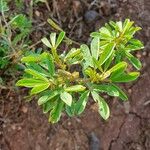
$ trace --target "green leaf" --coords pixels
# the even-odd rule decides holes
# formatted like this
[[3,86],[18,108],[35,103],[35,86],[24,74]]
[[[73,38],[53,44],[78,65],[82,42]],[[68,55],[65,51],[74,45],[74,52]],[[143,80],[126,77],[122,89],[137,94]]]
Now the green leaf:
[[45,75],[40,73],[34,70],[30,69],[25,69],[25,72],[29,74],[34,76],[36,78],[42,80],[46,82],[50,82],[49,81],[46,77],[43,77],[47,75]]
[[60,119],[62,111],[64,106],[64,102],[60,100],[58,100],[57,103],[53,108],[53,109],[50,114],[49,118],[49,122],[54,123],[58,122]]
[[56,46],[55,44],[56,48],[60,45],[60,44],[64,38],[65,36],[65,32],[62,31],[59,35],[56,42]]
[[38,101],[38,105],[43,105],[43,104],[57,96],[59,93],[59,91],[55,90],[56,91],[52,91],[47,94],[49,95],[45,95],[41,97]]
[[86,106],[88,99],[89,95],[89,91],[84,91],[86,92],[82,93],[78,101],[76,102],[75,109],[76,114],[79,115],[83,112]]
[[34,56],[30,55],[25,57],[24,57],[20,60],[24,63],[35,62],[39,62],[41,59],[40,55],[32,55]]
[[107,40],[112,38],[110,31],[105,27],[101,27],[99,31],[100,31],[100,33],[101,37],[99,38],[103,39],[107,39]]
[[120,89],[121,88],[116,85],[111,83],[110,85],[117,89],[117,90],[119,93],[119,98],[123,100],[124,101],[128,100],[128,98],[126,94]]
[[75,86],[71,86],[64,89],[66,92],[80,92],[85,90],[87,88],[85,86],[79,85],[73,85]]
[[46,37],[45,37],[40,40],[44,43],[42,44],[45,44],[47,47],[52,48],[52,46]]
[[94,91],[91,91],[92,96],[94,101],[97,102],[98,102],[99,96],[97,92],[93,90]]
[[49,71],[51,77],[53,77],[55,73],[55,67],[53,58],[51,54],[47,54],[46,57],[46,59],[45,60],[48,67],[48,71]]
[[84,66],[85,64],[85,68],[87,68],[89,66],[91,66],[92,68],[93,64],[93,63],[90,51],[87,45],[83,44],[83,46],[82,44],[80,48],[81,50],[82,54],[83,52],[83,58],[85,61]]
[[140,70],[142,66],[141,62],[135,57],[131,54],[126,52],[126,55],[129,60],[132,64],[137,70]]
[[117,89],[113,86],[108,84],[104,84],[98,85],[95,84],[91,87],[95,90],[94,91],[102,92],[106,92],[108,95],[113,96],[119,96],[119,93]]
[[115,45],[114,43],[109,43],[104,49],[101,55],[100,54],[99,63],[100,65],[104,64],[107,59],[112,55]]
[[38,80],[31,78],[25,78],[20,80],[15,84],[18,86],[31,87],[37,86],[38,85],[42,85],[43,83],[43,81],[42,80]]
[[124,73],[119,76],[115,77],[114,75],[113,79],[111,76],[110,78],[112,82],[130,82],[136,80],[139,76],[139,72],[131,72],[127,74]]
[[38,101],[38,105],[41,105],[47,102],[48,101],[48,97],[50,96],[47,95],[43,95],[45,96],[40,97]]
[[67,114],[71,117],[73,117],[75,114],[75,102],[73,100],[72,103],[71,107],[67,105],[65,106],[65,110]]
[[41,92],[47,89],[50,85],[49,83],[47,83],[33,87],[30,94],[33,95]]
[[56,33],[52,33],[50,34],[50,38],[52,46],[53,47],[55,47],[56,41]]
[[139,50],[144,48],[144,47],[143,43],[139,40],[135,39],[130,39],[127,46],[126,45],[126,50],[131,51]]
[[110,73],[115,72],[121,68],[124,70],[127,68],[127,63],[123,61],[121,62],[120,62],[114,66],[110,69],[108,70]]
[[49,77],[49,71],[48,73],[47,69],[44,68],[40,62],[41,66],[39,64],[34,62],[30,62],[28,65],[28,68],[33,70],[37,70],[36,71],[41,73],[42,75],[43,73],[45,77]]
[[56,101],[49,101],[43,104],[43,113],[47,114],[45,113],[47,113],[56,105]]
[[67,54],[65,57],[65,59],[71,58],[76,56],[80,54],[81,53],[80,49],[72,48]]
[[123,33],[126,33],[134,23],[133,21],[130,21],[130,19],[126,19],[123,25]]
[[127,67],[127,64],[126,66],[124,62],[120,64],[119,62],[119,65],[115,66],[112,70],[111,69],[112,73],[110,77],[111,78],[117,78],[121,76],[125,71]]
[[120,32],[122,32],[123,26],[122,22],[121,21],[117,21],[119,22],[116,22],[116,26],[117,25]]
[[98,37],[97,37],[93,38],[93,40],[91,42],[91,51],[92,57],[93,57],[97,60],[99,56],[100,46],[100,38]]
[[110,114],[110,112],[109,107],[105,101],[102,97],[100,97],[98,93],[94,91],[92,91],[92,96],[95,101],[98,102],[98,107],[99,107],[98,111],[104,120],[107,120],[109,118]]
[[48,20],[47,20],[50,25],[55,29],[61,31],[63,31],[53,20],[49,18]]
[[71,106],[72,102],[72,96],[68,93],[64,91],[64,93],[63,91],[60,95],[61,100],[67,104],[69,106]]
[[95,38],[96,37],[100,38],[100,36],[101,36],[99,32],[92,32],[90,35],[90,36]]
[[102,97],[100,97],[98,101],[99,110],[98,110],[103,119],[106,120],[109,118],[110,114],[110,110],[108,105]]

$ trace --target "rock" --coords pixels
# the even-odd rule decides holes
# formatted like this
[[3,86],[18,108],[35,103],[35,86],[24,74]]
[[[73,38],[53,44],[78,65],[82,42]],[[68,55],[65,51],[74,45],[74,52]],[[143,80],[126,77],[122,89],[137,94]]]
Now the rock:
[[92,132],[90,138],[90,150],[100,150],[100,142],[96,135],[94,135],[96,134]]
[[85,21],[88,23],[90,23],[97,20],[98,17],[100,17],[99,13],[95,12],[97,11],[91,10],[89,10],[85,12],[84,17]]

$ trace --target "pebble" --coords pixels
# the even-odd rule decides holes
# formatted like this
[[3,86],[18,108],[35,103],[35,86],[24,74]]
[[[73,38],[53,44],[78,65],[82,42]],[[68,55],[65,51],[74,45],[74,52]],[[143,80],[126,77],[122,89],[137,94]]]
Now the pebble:
[[96,135],[94,135],[96,134],[92,132],[90,138],[90,150],[100,150],[100,141]]
[[26,106],[22,106],[21,110],[23,113],[27,113],[28,112],[28,108]]
[[88,23],[93,23],[91,22],[96,21],[96,19],[100,16],[99,13],[95,12],[97,11],[91,10],[89,10],[85,12],[84,17],[85,21]]

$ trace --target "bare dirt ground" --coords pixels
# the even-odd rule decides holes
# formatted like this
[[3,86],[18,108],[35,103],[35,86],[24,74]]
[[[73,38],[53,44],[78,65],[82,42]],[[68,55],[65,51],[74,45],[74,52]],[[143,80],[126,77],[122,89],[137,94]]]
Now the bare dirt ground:
[[[58,0],[53,3],[52,9],[54,14],[53,17],[56,18],[64,30],[68,32],[68,35],[78,42],[87,42],[90,32],[97,29],[107,21],[111,19],[114,20],[129,18],[144,29],[137,35],[144,43],[145,47],[144,51],[138,52],[136,55],[142,60],[143,66],[140,78],[135,82],[129,85],[124,85],[125,88],[129,96],[129,101],[124,103],[112,98],[108,100],[111,110],[111,118],[107,121],[103,121],[100,117],[95,108],[95,105],[89,105],[84,113],[80,117],[70,118],[63,116],[60,122],[54,125],[48,123],[47,116],[43,115],[41,110],[37,105],[35,100],[30,103],[26,103],[23,98],[27,93],[23,88],[19,93],[17,89],[12,90],[2,90],[0,98],[0,150],[150,150],[150,74],[150,28],[150,0],[119,0],[101,1],[100,6],[91,3],[94,1],[86,0],[77,1],[79,0]],[[40,22],[47,19],[51,14],[47,15],[49,11],[44,8],[43,4],[42,7],[35,8],[36,14],[33,16]],[[36,40],[41,38],[43,32],[47,33],[48,28],[45,24],[45,32],[41,28],[33,33],[38,35]],[[92,10],[97,13],[89,17],[88,11]]]

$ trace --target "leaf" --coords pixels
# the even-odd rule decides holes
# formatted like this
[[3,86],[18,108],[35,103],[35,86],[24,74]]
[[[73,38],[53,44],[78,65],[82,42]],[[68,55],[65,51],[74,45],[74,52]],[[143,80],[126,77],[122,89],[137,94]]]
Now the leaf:
[[[121,66],[120,63],[118,63],[120,64],[113,68],[115,69],[111,70],[113,71],[110,77],[111,78],[115,78],[119,77],[125,72],[127,65],[123,64],[125,65],[122,64]],[[117,71],[116,69],[117,67]]]
[[64,38],[65,36],[65,32],[62,31],[62,33],[61,31],[57,39],[56,43],[55,47],[56,45],[56,49],[58,47]]
[[99,65],[99,61],[97,60],[93,57],[92,59],[93,61],[94,68],[97,69],[98,68],[102,73],[103,71],[103,70],[101,66]]
[[48,100],[48,95],[43,95],[45,96],[40,97],[38,101],[38,105],[41,105],[47,102]]
[[34,76],[36,78],[42,80],[46,82],[50,82],[49,81],[46,77],[43,77],[47,75],[45,75],[40,73],[34,70],[30,69],[25,69],[25,72],[29,74]]
[[93,40],[91,42],[91,51],[92,57],[93,57],[97,60],[99,56],[100,46],[100,38],[98,37],[97,37],[93,38]]
[[41,92],[47,89],[50,85],[49,83],[47,83],[33,87],[30,94],[33,95]]
[[55,90],[56,91],[52,91],[47,94],[49,95],[45,95],[41,97],[38,101],[38,105],[43,105],[43,104],[57,96],[59,93],[59,91]]
[[110,77],[110,78],[112,82],[130,82],[136,80],[139,76],[139,72],[131,72],[127,74],[124,73],[117,77],[112,77],[114,78]]
[[82,44],[80,48],[81,50],[82,54],[83,52],[83,59],[85,60],[85,64],[84,62],[85,65],[85,68],[88,68],[86,67],[91,66],[92,68],[93,64],[93,63],[90,51],[87,45],[83,44],[83,46]]
[[41,60],[41,59],[40,55],[32,55],[34,56],[30,55],[25,57],[24,57],[20,60],[25,63],[33,62],[37,62]]
[[100,36],[101,36],[99,32],[92,32],[90,35],[90,36],[95,38],[96,37],[100,38]]
[[133,21],[130,21],[130,19],[126,19],[123,25],[123,33],[126,33],[134,23]]
[[110,31],[105,27],[101,27],[99,31],[100,31],[100,32],[101,37],[99,38],[104,39],[111,39],[112,37]]
[[114,43],[109,43],[104,49],[101,55],[100,54],[99,63],[100,65],[104,64],[107,59],[112,55],[115,45]]
[[44,43],[42,44],[45,44],[47,47],[52,48],[52,46],[46,37],[45,37],[40,40]]
[[35,71],[42,73],[40,74],[44,74],[45,77],[49,77],[49,72],[47,72],[47,70],[43,67],[41,63],[40,62],[41,66],[37,63],[33,62],[31,62],[28,64],[28,68],[33,70],[37,70]]
[[46,57],[46,63],[48,67],[48,71],[49,71],[51,77],[53,77],[55,73],[55,67],[53,58],[51,54],[47,54]]
[[117,21],[119,22],[116,22],[116,26],[117,25],[120,32],[122,32],[123,26],[122,22],[121,21]]
[[25,78],[20,80],[15,84],[18,86],[31,87],[32,87],[43,84],[43,81],[42,80],[38,80],[31,78]]
[[98,102],[98,107],[99,107],[98,111],[104,120],[107,120],[109,118],[110,114],[110,112],[109,107],[105,101],[102,97],[100,97],[98,93],[94,91],[92,91],[92,96],[95,101]]
[[121,62],[120,62],[114,66],[110,69],[108,70],[110,73],[115,72],[121,68],[124,70],[127,68],[127,63],[123,61]]
[[80,54],[81,53],[80,49],[72,48],[67,54],[65,57],[65,59],[71,58],[76,56]]
[[85,86],[79,85],[73,85],[75,86],[71,86],[64,89],[66,92],[80,92],[85,90],[87,88]]
[[114,51],[111,56],[105,61],[104,66],[104,71],[106,71],[108,69],[112,62],[114,57]]
[[56,101],[49,101],[43,104],[43,113],[47,114],[45,113],[47,113],[56,105]]
[[126,94],[120,89],[121,88],[116,85],[111,83],[110,85],[114,87],[118,90],[119,94],[119,98],[123,100],[124,101],[128,100],[128,98]]
[[50,34],[50,38],[52,46],[53,47],[55,47],[56,39],[56,33],[52,33]]
[[61,100],[67,104],[69,106],[71,106],[72,102],[72,96],[68,93],[64,91],[64,93],[63,91],[60,95]]
[[63,31],[53,20],[49,18],[48,20],[47,20],[50,25],[55,29],[61,31]]
[[75,111],[77,115],[80,115],[84,110],[86,106],[88,99],[89,95],[89,91],[84,91],[86,92],[82,93],[78,101],[76,102],[75,107]]
[[139,40],[135,39],[130,39],[127,46],[126,47],[127,50],[131,51],[143,49],[144,47],[143,43]]
[[129,60],[132,64],[137,70],[140,70],[142,66],[141,62],[135,57],[131,54],[127,52],[126,51],[126,55]]
[[73,117],[75,114],[75,102],[73,100],[71,107],[67,105],[65,106],[65,110],[67,114],[71,117]]
[[53,108],[53,109],[50,114],[49,118],[49,122],[54,123],[58,122],[60,119],[62,111],[64,106],[64,102],[60,100],[58,100],[57,103]]
[[94,91],[91,91],[92,96],[94,101],[97,102],[98,102],[99,96],[97,92],[93,90]]
[[106,92],[108,95],[113,96],[119,96],[119,93],[117,89],[113,86],[108,84],[104,84],[98,85],[95,84],[91,87],[95,90],[94,91],[102,92]]
[[106,120],[109,118],[110,114],[110,110],[108,105],[102,97],[100,97],[98,102],[99,110],[98,110],[103,119]]

